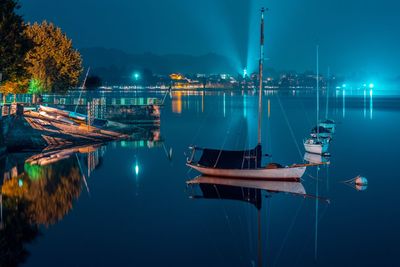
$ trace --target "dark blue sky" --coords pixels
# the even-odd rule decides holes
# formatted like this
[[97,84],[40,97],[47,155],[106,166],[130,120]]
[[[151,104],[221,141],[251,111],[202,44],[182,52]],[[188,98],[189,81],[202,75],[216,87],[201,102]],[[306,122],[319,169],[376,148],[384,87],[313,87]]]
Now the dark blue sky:
[[77,48],[97,46],[120,49],[131,53],[151,52],[159,54],[181,53],[197,55],[213,52],[228,56],[238,65],[238,69],[256,62],[259,6],[263,5],[270,8],[266,20],[266,54],[269,59],[266,65],[279,69],[304,71],[315,69],[315,43],[320,43],[321,70],[325,70],[329,64],[333,72],[338,73],[364,72],[392,75],[400,73],[400,15],[400,0],[287,0],[160,0],[57,0],[21,0],[22,7],[21,11],[28,22],[47,20],[57,24],[72,38]]

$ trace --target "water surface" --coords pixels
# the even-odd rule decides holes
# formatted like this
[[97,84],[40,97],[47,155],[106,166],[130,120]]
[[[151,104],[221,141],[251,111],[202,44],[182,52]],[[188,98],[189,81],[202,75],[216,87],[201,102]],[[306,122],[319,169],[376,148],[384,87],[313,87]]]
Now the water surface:
[[[263,191],[260,210],[250,201],[224,199],[223,195],[214,199],[193,198],[204,194],[199,186],[187,187],[185,182],[199,175],[185,166],[187,147],[194,144],[202,146],[229,149],[241,149],[255,146],[257,129],[257,96],[252,93],[175,92],[168,97],[162,110],[160,138],[155,142],[147,138],[111,143],[99,148],[83,149],[58,162],[42,167],[33,168],[24,162],[33,155],[26,154],[10,155],[2,160],[3,188],[3,223],[0,265],[43,266],[260,266],[322,266],[394,266],[397,262],[400,216],[397,172],[400,129],[398,122],[400,111],[400,99],[369,95],[351,96],[338,93],[330,99],[328,116],[339,123],[331,148],[331,165],[309,168],[303,178],[302,183],[309,197]],[[316,122],[316,96],[292,92],[281,94],[265,91],[263,141],[264,151],[272,155],[272,161],[287,165],[304,162],[302,142]],[[367,190],[361,191],[340,182],[353,178],[358,175],[367,176],[369,183]],[[321,97],[321,117],[325,118],[325,98]],[[312,196],[324,197],[319,201]],[[268,100],[271,108],[268,115]]]

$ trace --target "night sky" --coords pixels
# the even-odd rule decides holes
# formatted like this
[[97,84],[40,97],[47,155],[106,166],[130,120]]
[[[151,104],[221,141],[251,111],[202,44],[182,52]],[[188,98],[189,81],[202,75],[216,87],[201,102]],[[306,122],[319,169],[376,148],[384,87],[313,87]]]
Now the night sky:
[[396,0],[333,0],[203,0],[199,1],[189,0],[69,0],[21,0],[22,7],[21,12],[28,22],[47,20],[56,23],[72,38],[77,48],[90,47],[116,48],[132,53],[152,52],[158,54],[168,54],[177,53],[199,55],[213,52],[227,56],[240,68],[255,63],[257,59],[257,52],[259,8],[264,5],[270,9],[266,18],[266,46],[267,66],[282,70],[311,70],[315,68],[315,44],[320,44],[321,69],[325,70],[329,64],[333,72],[339,73],[363,72],[397,76],[400,65],[400,18],[399,14],[400,2]]

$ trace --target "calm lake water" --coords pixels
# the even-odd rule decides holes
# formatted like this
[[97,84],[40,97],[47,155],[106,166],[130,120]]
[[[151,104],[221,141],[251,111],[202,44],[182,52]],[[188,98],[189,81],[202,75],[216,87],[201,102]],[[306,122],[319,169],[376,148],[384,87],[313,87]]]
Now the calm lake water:
[[[2,190],[3,206],[0,252],[0,266],[261,266],[305,266],[397,266],[400,247],[400,225],[398,157],[397,151],[400,147],[400,98],[375,96],[367,92],[358,96],[344,96],[340,93],[330,98],[328,116],[338,122],[337,130],[331,145],[331,165],[308,168],[302,183],[309,197],[263,191],[260,206],[250,201],[229,199],[221,191],[213,198],[208,198],[199,186],[187,186],[185,182],[199,175],[185,166],[187,147],[191,145],[229,149],[241,149],[255,146],[257,129],[257,96],[250,93],[175,92],[166,98],[165,106],[162,110],[161,128],[132,141],[110,143],[100,148],[82,148],[78,151],[71,151],[65,159],[43,167],[33,166],[24,162],[33,154],[10,155],[2,160],[0,167],[5,177]],[[289,92],[278,94],[269,92],[264,95],[263,139],[264,151],[272,155],[272,161],[287,165],[305,162],[302,142],[316,122],[316,96]],[[342,182],[358,175],[366,177],[369,183],[366,190],[360,191]],[[321,96],[321,117],[325,117],[325,98]],[[268,117],[268,102],[271,107]]]

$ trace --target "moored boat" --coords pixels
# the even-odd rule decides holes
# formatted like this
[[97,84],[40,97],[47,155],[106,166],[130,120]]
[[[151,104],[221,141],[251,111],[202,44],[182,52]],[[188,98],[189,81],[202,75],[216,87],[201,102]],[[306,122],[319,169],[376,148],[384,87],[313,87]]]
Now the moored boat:
[[[229,178],[254,179],[283,180],[299,180],[303,175],[307,166],[306,164],[300,165],[283,166],[279,164],[271,163],[262,167],[262,158],[263,158],[261,141],[262,117],[262,104],[263,82],[264,41],[264,15],[265,9],[261,9],[261,25],[260,48],[259,71],[258,126],[258,144],[254,149],[239,151],[232,151],[212,149],[192,148],[192,155],[187,161],[187,166],[205,175],[212,176],[219,176]],[[197,151],[201,151],[202,155],[198,161],[195,160],[195,155]]]
[[316,52],[317,78],[316,79],[316,99],[317,97],[316,118],[317,126],[311,130],[311,137],[304,140],[303,144],[306,152],[316,154],[322,155],[328,153],[329,143],[331,139],[331,132],[323,127],[319,125],[319,48],[317,45]]
[[320,155],[324,155],[324,154],[328,153],[329,145],[329,143],[327,139],[309,138],[304,141],[304,147],[306,151],[306,152]]
[[268,165],[264,168],[246,169],[226,169],[207,167],[190,163],[187,163],[188,166],[198,171],[204,175],[213,176],[227,177],[231,178],[250,179],[267,179],[272,181],[276,180],[293,181],[299,181],[304,174],[306,170],[306,165],[299,165],[285,166],[277,167]]

